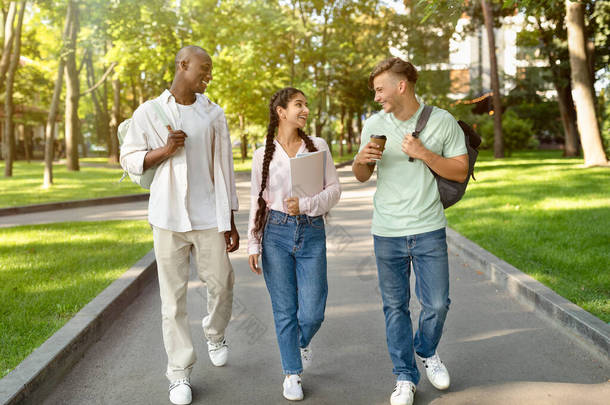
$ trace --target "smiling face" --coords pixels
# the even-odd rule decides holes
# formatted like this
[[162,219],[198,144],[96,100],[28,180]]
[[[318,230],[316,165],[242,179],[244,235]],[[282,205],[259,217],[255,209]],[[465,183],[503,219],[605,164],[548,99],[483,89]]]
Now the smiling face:
[[209,83],[212,79],[212,71],[213,67],[211,58],[208,54],[202,51],[197,52],[193,52],[186,58],[180,62],[180,67],[183,71],[182,79],[190,90],[195,93],[204,93]]
[[277,112],[280,119],[280,123],[286,124],[301,129],[305,127],[309,113],[306,97],[301,93],[296,93],[287,104],[286,108],[279,106],[277,108]]
[[373,89],[375,93],[374,101],[380,104],[386,113],[394,112],[402,104],[400,94],[404,94],[407,85],[405,80],[401,80],[390,72],[386,71],[376,76],[373,80]]

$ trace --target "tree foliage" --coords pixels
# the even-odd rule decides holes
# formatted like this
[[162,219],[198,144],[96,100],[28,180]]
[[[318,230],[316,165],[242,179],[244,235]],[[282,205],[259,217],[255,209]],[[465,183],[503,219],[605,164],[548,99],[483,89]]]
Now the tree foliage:
[[[479,1],[449,0],[424,1],[418,0],[403,1],[406,12],[399,13],[384,0],[100,0],[39,0],[28,3],[22,33],[21,65],[15,77],[13,98],[16,106],[38,107],[39,117],[33,112],[15,117],[15,123],[29,125],[44,124],[53,99],[53,89],[61,59],[65,61],[66,49],[63,33],[68,4],[72,1],[78,4],[79,22],[74,55],[79,88],[78,107],[79,126],[83,136],[80,140],[106,148],[112,162],[118,159],[115,131],[120,120],[129,117],[138,105],[168,89],[174,74],[174,57],[178,49],[187,44],[200,45],[211,54],[214,64],[213,79],[208,88],[208,96],[225,109],[234,140],[241,140],[243,157],[248,155],[247,146],[262,141],[268,118],[268,101],[273,92],[284,86],[298,87],[306,93],[311,111],[308,132],[325,138],[330,142],[346,143],[349,151],[366,114],[376,108],[366,79],[376,63],[390,55],[390,48],[408,57],[421,71],[417,91],[427,101],[446,107],[453,102],[447,96],[451,84],[449,71],[437,70],[448,60],[449,40],[455,33],[456,21],[464,11],[470,13],[474,26],[483,24]],[[511,14],[518,9],[542,23],[533,32],[540,35],[520,34],[521,40],[546,51],[556,61],[548,67],[554,75],[540,75],[565,86],[569,83],[569,62],[566,38],[564,0],[531,0],[519,1],[490,1],[496,16]],[[594,47],[592,62],[594,78],[600,78],[609,62],[610,10],[609,2],[588,0],[586,4],[587,35]],[[63,117],[66,81],[59,94],[58,116]],[[58,137],[63,145],[65,131],[63,119],[57,119]],[[542,26],[554,33],[547,42],[543,41]],[[10,1],[0,1],[6,19]],[[62,150],[55,148],[55,159]]]

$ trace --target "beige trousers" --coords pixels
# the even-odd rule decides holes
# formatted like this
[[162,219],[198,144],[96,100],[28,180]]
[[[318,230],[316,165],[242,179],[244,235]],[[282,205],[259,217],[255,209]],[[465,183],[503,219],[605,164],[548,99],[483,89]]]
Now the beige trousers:
[[200,279],[207,284],[207,309],[208,313],[203,322],[203,331],[207,341],[218,342],[224,338],[224,332],[231,317],[233,296],[234,274],[226,249],[224,234],[215,229],[184,232],[174,232],[153,226],[154,248],[157,264],[162,310],[162,327],[164,344],[168,359],[166,375],[170,382],[182,378],[189,377],[196,358],[191,336],[186,304],[190,265],[190,255],[191,251]]

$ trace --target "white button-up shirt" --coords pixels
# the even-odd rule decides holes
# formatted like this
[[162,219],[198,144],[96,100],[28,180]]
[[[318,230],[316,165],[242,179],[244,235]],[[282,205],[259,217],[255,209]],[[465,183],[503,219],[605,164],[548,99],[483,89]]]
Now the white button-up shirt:
[[[310,216],[317,216],[325,214],[338,203],[341,193],[341,186],[336,168],[328,146],[322,137],[310,137],[317,149],[327,153],[326,159],[325,176],[323,183],[323,190],[316,195],[299,197],[299,213]],[[268,209],[279,211],[287,213],[286,206],[284,200],[290,197],[292,191],[290,157],[278,142],[274,139],[275,151],[269,166],[267,184],[262,196],[266,203]],[[251,183],[251,200],[248,235],[248,255],[261,253],[261,243],[253,233],[255,225],[255,216],[258,209],[258,197],[260,190],[265,149],[264,145],[255,151],[252,162]],[[302,142],[297,154],[307,152],[306,143]]]
[[[203,136],[212,138],[213,176],[216,212],[216,221],[219,232],[229,231],[231,227],[231,211],[239,210],[235,181],[231,142],[226,119],[222,109],[202,94],[197,94],[195,103],[201,120],[200,126]],[[167,89],[154,101],[150,100],[138,107],[134,113],[122,146],[120,159],[122,167],[129,172],[140,175],[143,171],[144,157],[151,150],[165,146],[169,134],[165,123],[167,119],[173,129],[182,129],[181,117],[174,96]],[[175,154],[158,165],[150,190],[148,217],[151,224],[160,228],[178,232],[186,232],[194,229],[188,211],[188,186],[187,167],[188,163],[185,148],[180,148]],[[166,116],[165,120],[159,116],[151,102],[158,102]],[[202,158],[208,154],[201,150]]]

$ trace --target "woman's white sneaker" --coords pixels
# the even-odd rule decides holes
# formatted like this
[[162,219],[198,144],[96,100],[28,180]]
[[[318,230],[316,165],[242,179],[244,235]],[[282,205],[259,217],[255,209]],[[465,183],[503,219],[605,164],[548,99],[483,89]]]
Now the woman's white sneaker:
[[183,378],[174,381],[170,384],[169,389],[169,399],[172,404],[179,405],[186,405],[191,404],[192,400],[192,393],[189,378]]
[[391,405],[412,405],[414,400],[414,396],[416,389],[415,385],[410,381],[397,381],[395,388],[391,396]]
[[283,384],[283,396],[288,400],[294,401],[298,401],[303,400],[304,397],[301,383],[301,379],[299,375],[293,374],[295,375],[286,375]]
[[300,348],[300,352],[301,356],[302,364],[304,370],[308,369],[312,365],[313,355],[312,351],[309,346],[304,348]]
[[442,362],[436,352],[432,357],[426,358],[420,358],[425,366],[427,378],[434,387],[440,390],[445,390],[449,388],[450,384],[450,377],[448,371],[446,367]]

